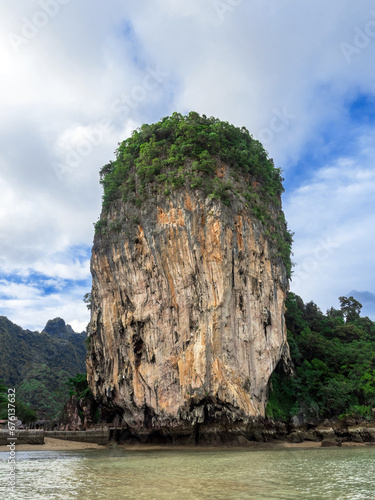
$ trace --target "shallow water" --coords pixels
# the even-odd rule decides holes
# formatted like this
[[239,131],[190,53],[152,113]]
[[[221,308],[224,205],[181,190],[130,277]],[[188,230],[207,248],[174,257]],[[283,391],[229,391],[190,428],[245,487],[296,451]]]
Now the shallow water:
[[22,500],[73,499],[164,499],[224,499],[289,499],[353,500],[358,499],[374,500],[375,496],[375,447],[356,448],[256,450],[164,450],[152,451],[94,450],[67,452],[17,452],[17,483],[16,494],[7,491],[7,475],[9,471],[6,453],[0,453],[0,485],[1,498]]

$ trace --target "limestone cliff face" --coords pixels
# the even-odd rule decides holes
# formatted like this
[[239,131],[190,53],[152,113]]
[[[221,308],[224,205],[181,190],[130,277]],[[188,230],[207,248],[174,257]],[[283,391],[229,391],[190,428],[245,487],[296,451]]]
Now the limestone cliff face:
[[91,263],[93,280],[92,296],[91,345],[87,362],[89,382],[94,395],[112,415],[116,414],[133,429],[185,426],[187,430],[198,423],[242,421],[254,416],[264,416],[267,399],[267,387],[271,374],[282,357],[288,359],[284,313],[284,303],[288,282],[283,260],[274,257],[274,250],[264,234],[263,225],[243,209],[243,203],[235,200],[229,208],[219,201],[206,198],[198,191],[191,191],[184,188],[171,193],[168,198],[160,194],[151,197],[139,208],[119,200],[113,203],[109,211],[103,216],[107,225],[107,233],[95,236]]

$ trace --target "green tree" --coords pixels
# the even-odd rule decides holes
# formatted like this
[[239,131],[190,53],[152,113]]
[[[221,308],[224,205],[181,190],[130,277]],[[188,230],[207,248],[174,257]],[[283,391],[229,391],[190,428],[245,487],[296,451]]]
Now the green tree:
[[[117,200],[140,207],[146,200],[157,193],[170,196],[173,191],[181,189],[199,190],[206,198],[220,200],[225,206],[231,206],[235,200],[241,204],[241,212],[246,211],[263,224],[275,259],[281,258],[290,277],[292,267],[291,256],[292,233],[288,230],[285,219],[281,211],[281,195],[283,191],[281,170],[277,168],[260,142],[254,139],[244,127],[239,128],[215,118],[191,112],[186,117],[176,112],[154,124],[145,124],[133,132],[131,136],[120,144],[116,152],[116,159],[103,167],[100,172],[100,181],[103,187],[103,216],[95,225],[95,235],[109,237],[113,232],[113,222],[107,226],[106,214],[112,204]],[[227,174],[221,173],[223,164],[230,167]],[[275,218],[277,211],[280,215]]]
[[87,377],[87,373],[80,373],[73,377],[68,378],[67,383],[69,390],[69,397],[76,395],[80,398],[90,396],[91,392],[88,385]]
[[89,310],[91,310],[92,306],[92,297],[91,292],[89,292],[84,295],[83,300]]
[[346,323],[354,321],[360,317],[360,313],[362,308],[362,304],[351,296],[348,298],[343,296],[339,298],[340,304],[340,308],[342,312],[345,319]]
[[361,305],[351,297],[340,297],[343,310],[328,309],[326,316],[311,302],[305,305],[300,297],[289,292],[286,302],[286,322],[291,355],[295,368],[294,378],[290,378],[277,370],[271,377],[269,403],[267,415],[285,420],[299,412],[305,416],[312,416],[324,418],[338,416],[353,416],[357,418],[371,418],[372,410],[375,404],[375,323],[368,318],[359,317]]
[[3,403],[7,401],[7,387],[2,383],[4,382],[0,381],[0,403]]
[[23,424],[32,422],[37,420],[37,415],[36,411],[31,408],[29,404],[24,403],[21,401],[17,399],[16,402],[16,416],[17,416],[19,420],[21,420]]
[[0,419],[3,419],[7,418],[7,413],[8,415],[7,409],[8,395],[7,391],[7,387],[0,381]]

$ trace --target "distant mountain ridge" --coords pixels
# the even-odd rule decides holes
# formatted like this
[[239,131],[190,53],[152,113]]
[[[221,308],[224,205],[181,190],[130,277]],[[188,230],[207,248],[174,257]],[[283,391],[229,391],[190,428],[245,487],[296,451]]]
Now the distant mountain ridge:
[[43,330],[43,331],[54,337],[59,338],[66,338],[72,335],[77,335],[69,324],[66,324],[64,320],[60,318],[54,318],[56,319],[49,320]]
[[85,361],[86,357],[86,332],[77,333],[59,317],[48,321],[42,332],[26,330],[13,323],[6,317],[0,315],[0,380],[8,387],[15,387],[18,394],[24,402],[29,403],[37,412],[42,411],[42,416],[53,417],[68,398],[68,390],[65,382],[67,378],[86,371]]

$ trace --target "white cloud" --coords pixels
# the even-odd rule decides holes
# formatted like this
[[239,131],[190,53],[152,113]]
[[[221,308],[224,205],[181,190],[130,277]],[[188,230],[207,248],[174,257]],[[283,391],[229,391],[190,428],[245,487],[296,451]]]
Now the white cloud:
[[23,284],[10,283],[5,280],[0,280],[0,296],[6,296],[11,299],[19,299],[25,301],[34,300],[38,300],[40,297],[40,292],[37,287]]
[[89,289],[84,286],[76,286],[72,291],[70,288],[61,290],[48,295],[43,293],[40,283],[28,284],[10,283],[5,280],[0,280],[0,294],[1,314],[6,316],[13,322],[25,328],[41,331],[44,327],[48,320],[57,317],[62,317],[66,322],[72,326],[75,331],[79,332],[84,330],[89,320],[89,313],[86,306],[83,302],[83,296]]
[[[198,17],[175,16],[171,24],[169,15],[169,6],[162,1],[158,1],[152,16],[147,16],[140,4],[132,19],[140,40],[165,67],[172,67],[180,82],[180,90],[175,99],[175,107],[180,111],[194,109],[202,113],[216,116],[247,127],[256,137],[261,129],[268,126],[275,110],[285,108],[297,117],[276,136],[268,148],[271,154],[286,167],[289,159],[295,160],[306,141],[319,134],[321,124],[329,120],[338,120],[344,116],[343,100],[353,89],[373,92],[375,87],[368,62],[375,52],[375,39],[348,65],[340,49],[341,40],[352,41],[356,24],[363,25],[371,18],[372,2],[360,1],[361,8],[347,1],[306,2],[302,5],[291,0],[282,3],[275,1],[268,2],[266,10],[262,1],[242,2],[227,15],[221,24],[217,25],[217,15],[211,1]],[[184,2],[176,0],[174,11],[178,10]],[[196,0],[189,3],[195,6],[202,3]]]
[[375,202],[373,195],[375,189],[374,148],[371,154],[368,150],[365,155],[359,153],[357,158],[343,158],[336,160],[334,164],[320,169],[308,182],[287,194],[284,208],[291,230],[295,232],[294,257],[296,264],[291,285],[291,289],[303,297],[305,301],[313,300],[324,309],[338,305],[337,298],[352,289],[373,290],[373,249],[375,245],[375,236],[372,230],[375,225]]
[[[125,2],[117,0],[98,6],[87,0],[60,4],[56,15],[49,14],[48,22],[16,49],[9,35],[25,36],[26,23],[32,23],[42,4],[36,0],[20,0],[0,5],[0,57],[1,105],[0,134],[0,239],[1,245],[0,272],[26,275],[36,271],[53,278],[85,279],[89,274],[88,259],[75,256],[76,248],[91,246],[94,226],[100,211],[101,191],[98,181],[98,170],[112,158],[118,142],[143,122],[152,122],[174,111],[186,112],[192,109],[246,127],[257,138],[268,138],[266,148],[291,179],[295,172],[287,170],[306,152],[329,154],[329,146],[322,137],[322,130],[336,139],[352,127],[354,136],[361,136],[363,155],[372,149],[371,124],[362,127],[352,124],[347,103],[359,93],[375,94],[372,64],[375,53],[375,37],[371,36],[348,60],[342,50],[342,43],[358,44],[356,28],[364,30],[373,19],[373,1],[340,0],[305,2],[269,0],[266,9],[263,1],[241,2],[224,12],[219,12],[214,1],[156,0],[152,2]],[[293,208],[305,216],[304,223],[287,210],[296,234],[295,254],[304,256],[315,238],[332,233],[342,247],[349,248],[362,257],[351,264],[363,281],[344,287],[362,289],[371,286],[364,270],[367,266],[366,223],[365,200],[370,199],[371,169],[361,165],[356,155],[345,163],[343,158],[328,166],[295,194]],[[62,303],[42,295],[34,307],[55,316],[54,309],[67,313],[64,320],[85,322],[86,313],[66,296],[61,296]],[[318,279],[311,279],[305,293],[315,297],[321,289]],[[150,71],[162,74],[151,90],[145,85]],[[333,258],[321,265],[331,269],[345,262]],[[19,308],[25,308],[24,320],[31,321],[30,307],[19,301]],[[355,231],[362,246],[358,248],[347,240]],[[354,276],[352,270],[341,271],[342,283]],[[337,168],[344,175],[337,186]],[[111,126],[103,132],[103,119]],[[356,216],[350,209],[354,203]],[[351,177],[351,168],[357,177]]]

